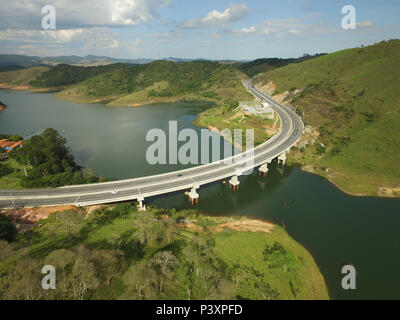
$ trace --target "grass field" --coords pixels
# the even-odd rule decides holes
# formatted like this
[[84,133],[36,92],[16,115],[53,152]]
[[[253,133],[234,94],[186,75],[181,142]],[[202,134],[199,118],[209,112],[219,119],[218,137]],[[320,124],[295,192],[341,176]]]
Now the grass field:
[[[345,191],[360,195],[384,195],[383,189],[392,189],[400,186],[400,169],[398,162],[400,154],[400,82],[397,78],[400,73],[400,40],[395,40],[361,48],[349,49],[313,59],[304,63],[293,64],[261,74],[256,80],[263,85],[271,81],[276,85],[275,95],[296,89],[302,90],[290,101],[304,111],[307,123],[317,129],[320,134],[318,142],[323,144],[325,148],[306,148],[305,153],[295,152],[292,160],[315,168]],[[326,172],[319,168],[328,168]]]
[[246,116],[240,111],[232,111],[219,107],[211,108],[204,111],[199,114],[198,118],[195,119],[194,124],[198,126],[212,128],[217,128],[218,130],[229,129],[233,136],[233,130],[237,129],[241,129],[243,133],[243,137],[242,144],[245,145],[245,133],[247,129],[254,129],[254,145],[256,146],[266,141],[274,135],[280,126],[279,120],[275,115],[275,119],[264,119],[254,116]]
[[[279,288],[280,296],[285,299],[299,299],[306,300],[327,299],[328,297],[325,285],[323,279],[310,254],[300,245],[291,239],[288,235],[282,228],[275,226],[271,233],[235,232],[214,234],[216,241],[216,252],[231,266],[238,265],[249,268],[253,268],[259,272],[264,274],[266,279],[273,288]],[[263,254],[266,244],[272,245],[279,242],[287,251],[286,256],[287,265],[280,267],[275,266],[264,259]],[[242,282],[240,289],[239,295],[257,299],[259,293],[255,289],[251,281]]]
[[9,167],[15,170],[11,173],[2,177],[0,177],[0,189],[9,189],[22,188],[21,184],[21,180],[25,175],[24,168],[25,166],[19,163],[14,159],[8,159],[8,160],[1,162],[1,164]]

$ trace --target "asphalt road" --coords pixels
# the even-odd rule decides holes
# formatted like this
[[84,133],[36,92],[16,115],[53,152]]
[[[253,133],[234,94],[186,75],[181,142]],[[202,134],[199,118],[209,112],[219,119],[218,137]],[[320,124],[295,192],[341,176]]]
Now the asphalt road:
[[[235,175],[239,176],[246,170],[255,168],[265,163],[269,163],[275,158],[288,151],[297,142],[303,131],[303,123],[299,116],[289,109],[275,101],[269,96],[252,86],[250,80],[246,80],[244,84],[253,95],[269,103],[281,120],[281,131],[271,139],[252,150],[233,157],[230,164],[226,164],[224,160],[183,170],[153,176],[102,183],[71,186],[56,188],[9,190],[0,190],[0,208],[29,207],[60,205],[77,205],[82,206],[108,203],[145,198],[172,192],[188,190],[194,187],[198,188],[203,185],[229,178]],[[246,154],[247,158],[242,156]]]

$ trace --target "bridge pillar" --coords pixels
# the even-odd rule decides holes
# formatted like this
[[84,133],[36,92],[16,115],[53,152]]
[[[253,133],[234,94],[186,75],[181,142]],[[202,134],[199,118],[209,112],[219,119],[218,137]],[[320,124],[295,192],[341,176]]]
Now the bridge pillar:
[[259,176],[261,176],[266,177],[269,170],[268,167],[268,163],[264,163],[266,164],[261,165],[259,169]]
[[196,187],[195,189],[194,186],[188,194],[190,202],[191,200],[192,205],[194,205],[194,203],[198,204],[199,202],[199,195],[196,191]]
[[229,180],[230,188],[233,188],[233,191],[238,190],[239,190],[239,186],[240,182],[237,175],[234,176]]
[[146,209],[147,209],[145,204],[144,203],[144,197],[140,197],[136,200],[139,202],[138,206],[138,210],[141,211],[146,211]]
[[282,165],[284,165],[287,159],[286,154],[286,152],[285,152],[278,157],[278,162],[280,161]]

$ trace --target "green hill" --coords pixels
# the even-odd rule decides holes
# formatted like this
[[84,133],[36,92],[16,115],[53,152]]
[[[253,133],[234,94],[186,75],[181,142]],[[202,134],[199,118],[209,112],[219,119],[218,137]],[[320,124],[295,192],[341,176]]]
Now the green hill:
[[400,83],[400,40],[393,40],[366,47],[345,50],[300,63],[288,65],[259,75],[256,80],[260,86],[268,85],[269,90],[273,89],[280,98],[287,96],[285,101],[297,105],[305,114],[307,123],[318,130],[319,136],[316,143],[294,153],[293,160],[308,165],[308,169],[325,176],[345,190],[354,194],[400,196],[400,168],[398,164],[400,157]]
[[239,72],[232,66],[216,62],[198,61],[179,63],[168,61],[155,61],[147,64],[137,65],[131,65],[119,63],[105,66],[89,67],[74,66],[63,64],[50,68],[38,67],[9,72],[0,72],[0,82],[11,84],[22,83],[19,79],[23,78],[23,84],[29,84],[36,88],[53,88],[57,87],[62,90],[57,96],[61,98],[88,102],[101,101],[106,101],[112,105],[126,105],[147,104],[152,102],[175,101],[184,99],[189,100],[209,100],[219,103],[229,103],[236,100],[245,99],[251,97],[242,85]]
[[[61,92],[59,96],[63,98],[80,99],[88,101],[109,100],[114,105],[126,105],[165,101],[173,101],[182,99],[209,100],[220,102],[237,100],[250,96],[241,84],[239,76],[233,67],[215,62],[199,61],[180,63],[165,61],[156,61],[146,64],[133,66],[122,64],[117,64],[103,68],[97,75],[91,76]],[[52,74],[52,70],[40,77],[44,79]],[[41,85],[36,80],[33,85]]]
[[114,68],[114,66],[83,67],[64,64],[60,64],[52,68],[32,79],[31,84],[35,87],[47,88],[48,87],[59,87],[71,85],[81,82],[91,77],[107,71],[111,68]]
[[0,72],[13,71],[25,69],[27,68],[22,66],[16,65],[9,65],[1,66],[0,64]]
[[26,86],[30,84],[30,82],[44,72],[48,71],[50,69],[47,67],[31,67],[33,68],[22,69],[11,71],[6,71],[0,72],[0,83],[3,83],[8,85],[9,86]]
[[305,55],[300,58],[291,58],[287,59],[275,58],[265,58],[259,59],[249,62],[236,64],[236,66],[240,71],[249,76],[252,77],[260,73],[266,72],[270,70],[288,65],[288,64],[301,62],[315,58],[326,54],[318,54],[314,55]]
[[[325,282],[311,255],[299,244],[291,238],[283,228],[264,222],[256,221],[262,231],[236,230],[231,225],[245,225],[253,220],[226,217],[216,218],[207,217],[194,211],[150,208],[145,212],[136,211],[136,203],[122,203],[115,206],[107,206],[90,214],[84,209],[52,213],[48,219],[37,222],[36,227],[19,234],[7,219],[0,214],[0,299],[48,299],[52,300],[73,299],[135,299],[139,300],[160,299],[204,300],[213,299],[250,299],[259,300],[274,299],[329,299]],[[57,268],[57,286],[55,290],[39,290],[43,275],[39,272],[46,263]],[[183,221],[190,221],[190,225],[184,225]]]

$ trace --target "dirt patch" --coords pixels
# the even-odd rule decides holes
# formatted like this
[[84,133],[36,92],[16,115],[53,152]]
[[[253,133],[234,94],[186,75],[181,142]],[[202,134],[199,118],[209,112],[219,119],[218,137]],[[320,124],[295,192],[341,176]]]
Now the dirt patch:
[[317,142],[318,138],[319,138],[320,134],[318,130],[308,125],[305,128],[303,135],[302,135],[297,143],[297,147],[300,149],[309,145],[312,145]]
[[28,208],[17,209],[7,210],[2,213],[5,216],[11,218],[15,222],[23,224],[31,224],[39,221],[40,220],[47,219],[51,213],[66,211],[71,210],[78,211],[78,208],[74,206],[54,206],[52,207]]
[[219,232],[223,231],[227,229],[242,232],[259,232],[270,233],[274,226],[272,223],[262,221],[258,220],[251,220],[245,219],[247,220],[242,220],[234,221],[219,225],[215,227],[215,232]]
[[23,86],[16,86],[6,83],[0,83],[0,88],[4,89],[19,90],[27,90],[31,87],[27,85]]
[[7,89],[19,91],[28,91],[38,93],[43,93],[59,91],[59,89],[58,87],[46,88],[34,88],[28,85],[17,85],[17,86],[6,83],[0,83],[0,89]]
[[105,205],[91,205],[93,206],[89,206],[85,207],[87,214],[90,214],[107,206]]
[[384,197],[400,197],[400,187],[382,187],[378,188],[378,195]]
[[274,226],[272,223],[267,222],[258,220],[246,219],[240,220],[234,220],[214,226],[204,228],[195,224],[190,222],[178,224],[178,226],[187,229],[194,231],[200,231],[205,230],[215,232],[222,232],[228,230],[236,231],[241,232],[259,232],[270,233]]
[[292,91],[287,91],[280,94],[275,94],[277,88],[273,81],[271,81],[264,85],[261,83],[258,84],[259,89],[264,92],[271,96],[278,102],[286,106],[295,96],[302,92],[302,90],[296,89]]
[[276,86],[273,81],[269,81],[267,84],[263,85],[260,83],[257,84],[260,90],[266,92],[267,94],[272,95],[274,94],[276,90]]

